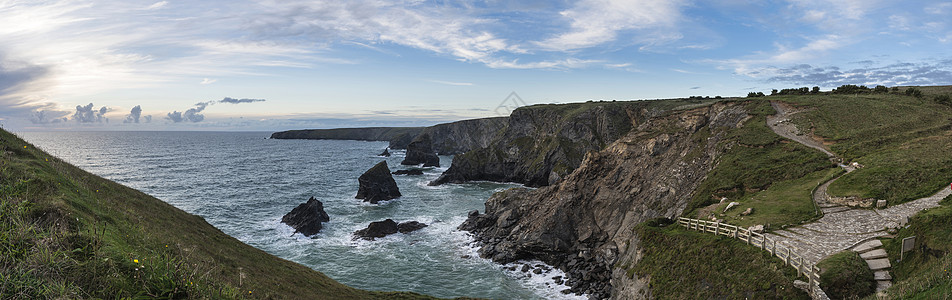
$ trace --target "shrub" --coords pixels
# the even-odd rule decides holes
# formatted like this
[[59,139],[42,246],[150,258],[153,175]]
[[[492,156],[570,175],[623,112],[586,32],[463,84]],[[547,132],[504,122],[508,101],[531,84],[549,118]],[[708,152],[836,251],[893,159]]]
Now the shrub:
[[952,106],[952,97],[949,96],[951,95],[937,95],[939,96],[935,96],[934,101],[940,104]]
[[875,292],[876,284],[873,271],[868,266],[858,253],[851,251],[844,251],[833,255],[819,262],[817,265],[821,269],[820,280],[820,287],[833,299],[858,299],[869,295]]
[[881,85],[878,85],[874,88],[873,92],[878,93],[888,93],[889,89],[885,86]]
[[913,96],[918,98],[923,96],[922,91],[916,88],[907,88],[905,91],[905,95],[909,96]]

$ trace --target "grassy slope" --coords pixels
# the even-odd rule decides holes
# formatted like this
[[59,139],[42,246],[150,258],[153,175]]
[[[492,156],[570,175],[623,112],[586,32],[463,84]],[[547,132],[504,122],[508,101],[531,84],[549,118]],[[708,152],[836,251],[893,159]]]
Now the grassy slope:
[[[894,286],[887,290],[890,299],[947,299],[952,298],[952,255],[949,255],[952,250],[952,196],[945,198],[940,207],[931,209],[916,215],[909,222],[908,227],[901,229],[895,238],[884,240],[884,246],[889,254],[889,258],[892,263],[891,273],[893,277]],[[902,261],[899,261],[900,255],[901,240],[915,235],[917,239],[914,251],[906,253]]]
[[[729,198],[715,210],[717,217],[733,224],[749,225],[758,224],[770,224],[779,226],[795,224],[815,218],[816,214],[810,196],[810,192],[816,184],[835,170],[824,154],[818,151],[784,139],[768,128],[766,124],[766,116],[776,113],[767,100],[751,100],[747,105],[752,118],[745,123],[743,127],[730,131],[730,136],[723,144],[727,149],[716,166],[698,188],[685,212],[686,216],[697,217],[698,209],[716,202],[722,197]],[[721,213],[728,202],[738,201],[742,205],[725,214]],[[742,218],[737,215],[748,207],[754,207],[754,215]]]
[[334,299],[385,298],[400,299],[425,298],[416,294],[368,292],[348,287],[304,266],[278,258],[243,243],[221,232],[197,216],[191,215],[148,195],[88,173],[47,154],[6,131],[0,130],[0,256],[0,298],[105,298],[128,297],[225,298]]
[[793,121],[802,129],[813,129],[815,134],[833,143],[830,147],[833,152],[849,160],[859,162],[867,167],[845,176],[831,185],[828,191],[835,196],[857,196],[869,198],[885,199],[894,204],[908,201],[934,193],[936,188],[944,186],[952,180],[952,150],[952,107],[935,103],[929,94],[943,92],[943,87],[931,87],[924,97],[918,98],[909,96],[890,94],[780,96],[769,98],[794,104],[803,108],[816,108],[810,111],[802,113]]
[[830,256],[817,263],[817,265],[821,270],[820,279],[820,286],[828,295],[831,299],[853,299],[866,296],[872,294],[876,289],[876,284],[873,271],[869,269],[866,263],[857,252],[850,251],[844,251]]
[[641,224],[636,229],[644,249],[644,255],[638,264],[629,270],[630,274],[649,277],[652,294],[658,299],[810,299],[806,293],[796,288],[792,284],[797,275],[795,269],[784,266],[783,262],[766,252],[731,238],[687,230],[677,225],[672,225],[662,228],[651,227]]

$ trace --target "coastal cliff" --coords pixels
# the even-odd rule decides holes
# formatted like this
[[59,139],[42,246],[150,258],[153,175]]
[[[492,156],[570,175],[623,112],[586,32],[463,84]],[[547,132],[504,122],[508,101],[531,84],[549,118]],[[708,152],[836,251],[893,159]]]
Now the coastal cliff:
[[445,173],[430,184],[459,183],[478,180],[521,183],[533,187],[551,185],[578,168],[586,152],[601,150],[628,132],[643,120],[660,115],[675,107],[689,105],[698,105],[705,102],[696,100],[668,100],[662,101],[589,102],[554,105],[537,105],[516,109],[509,118],[508,123],[489,146],[476,149],[455,157],[453,164]]
[[376,127],[354,128],[317,129],[292,130],[272,133],[271,139],[317,139],[340,140],[387,141],[390,149],[406,149],[409,144],[423,134],[430,135],[433,150],[442,155],[453,155],[463,153],[475,149],[487,147],[494,141],[498,133],[507,126],[507,117],[493,117],[487,118],[473,119],[435,125],[428,127]]
[[[728,135],[729,130],[743,125],[750,118],[743,105],[732,102],[723,102],[704,107],[666,113],[632,113],[631,108],[625,111],[632,119],[645,118],[632,130],[600,151],[589,151],[576,169],[554,185],[534,190],[513,189],[495,194],[487,201],[485,213],[473,212],[459,228],[472,232],[481,244],[480,255],[501,263],[522,259],[540,259],[567,272],[572,292],[589,294],[600,299],[614,295],[617,299],[638,295],[647,282],[638,278],[625,276],[626,271],[613,268],[617,262],[636,263],[638,256],[638,241],[634,231],[634,225],[655,217],[677,217],[687,207],[693,192],[715,165],[724,148],[721,143]],[[589,116],[601,116],[602,120],[618,113],[596,108]],[[607,138],[609,130],[592,130],[585,133],[607,133],[596,138]],[[613,293],[612,285],[626,287]],[[521,117],[514,113],[510,125]],[[590,148],[598,144],[602,139],[591,143]],[[615,126],[611,130],[620,130],[623,126]]]

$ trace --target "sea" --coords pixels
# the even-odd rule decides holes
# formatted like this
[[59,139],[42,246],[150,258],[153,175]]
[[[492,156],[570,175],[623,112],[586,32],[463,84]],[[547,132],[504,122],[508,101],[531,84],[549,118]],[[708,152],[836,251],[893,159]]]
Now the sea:
[[[149,194],[187,212],[200,216],[212,225],[243,242],[279,257],[299,263],[321,272],[340,282],[359,289],[386,291],[411,291],[438,297],[473,297],[493,299],[585,299],[581,296],[561,294],[567,286],[557,284],[552,278],[565,275],[556,269],[539,274],[521,272],[521,264],[538,265],[542,262],[532,261],[501,265],[479,257],[473,236],[457,229],[471,210],[482,210],[491,193],[518,186],[514,184],[479,182],[431,187],[426,184],[436,178],[452,164],[452,156],[441,156],[441,168],[426,168],[422,176],[393,175],[403,197],[374,205],[355,199],[359,175],[381,161],[387,161],[391,171],[408,168],[400,164],[406,153],[393,149],[389,158],[377,156],[389,145],[385,142],[334,140],[269,140],[270,132],[20,132],[19,136],[48,152],[84,170]],[[311,197],[321,200],[330,219],[319,234],[307,238],[280,222],[282,216]],[[353,233],[372,222],[389,219],[399,222],[414,220],[430,226],[408,234],[399,233],[372,241],[353,238]]]

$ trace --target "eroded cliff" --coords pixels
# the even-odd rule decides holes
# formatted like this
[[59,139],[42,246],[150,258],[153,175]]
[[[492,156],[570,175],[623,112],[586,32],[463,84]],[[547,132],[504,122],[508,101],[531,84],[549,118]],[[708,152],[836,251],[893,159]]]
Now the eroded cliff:
[[[729,144],[720,143],[729,137],[729,130],[743,125],[749,117],[744,105],[734,102],[723,102],[687,110],[649,112],[647,108],[619,110],[594,109],[589,111],[573,125],[569,124],[560,129],[516,126],[521,118],[545,118],[528,109],[511,117],[509,130],[513,132],[546,131],[550,134],[576,134],[576,140],[591,140],[583,161],[555,185],[534,190],[513,189],[495,194],[487,201],[485,213],[474,212],[459,228],[473,232],[481,245],[480,254],[497,262],[504,263],[520,259],[540,259],[567,272],[572,292],[589,294],[597,298],[624,298],[644,296],[644,281],[627,275],[624,269],[614,267],[620,263],[633,264],[638,260],[638,240],[633,230],[636,224],[659,216],[674,217],[682,213],[691,198],[692,193],[716,164],[718,156]],[[612,133],[625,128],[621,121],[627,119],[637,126],[613,142],[609,139]],[[553,157],[570,149],[557,149],[546,156]],[[496,149],[497,159],[506,158],[508,153]],[[594,151],[600,142],[609,144],[602,151]],[[613,292],[612,286],[624,287]],[[523,150],[516,144],[515,151]]]

